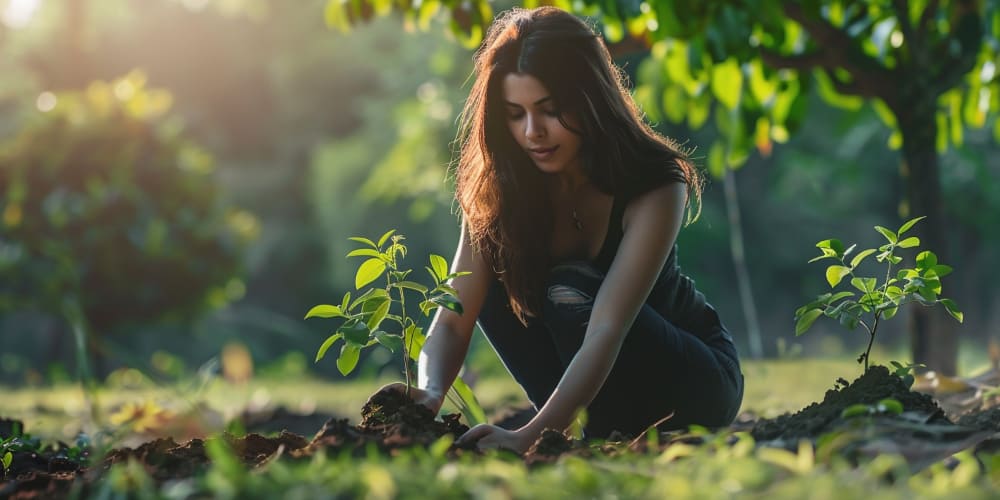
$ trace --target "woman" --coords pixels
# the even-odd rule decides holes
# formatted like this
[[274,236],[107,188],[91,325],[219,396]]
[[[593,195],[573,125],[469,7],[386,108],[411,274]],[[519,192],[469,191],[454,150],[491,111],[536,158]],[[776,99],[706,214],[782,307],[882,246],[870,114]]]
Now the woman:
[[462,115],[456,196],[463,214],[462,232],[451,270],[472,272],[452,282],[464,305],[465,315],[438,309],[419,359],[418,387],[411,394],[437,413],[464,360],[476,320],[503,362],[539,412],[527,425],[513,431],[479,424],[457,441],[476,441],[480,448],[508,448],[523,453],[546,428],[565,430],[580,408],[587,408],[587,437],[605,437],[614,430],[635,436],[658,422],[660,429],[729,425],[742,401],[743,379],[733,341],[710,305],[678,268],[675,241],[687,210],[687,222],[696,218],[700,202],[700,176],[677,146],[646,126],[601,38],[582,20],[555,8],[543,7],[531,10],[515,9],[497,17],[476,57],[476,78]]

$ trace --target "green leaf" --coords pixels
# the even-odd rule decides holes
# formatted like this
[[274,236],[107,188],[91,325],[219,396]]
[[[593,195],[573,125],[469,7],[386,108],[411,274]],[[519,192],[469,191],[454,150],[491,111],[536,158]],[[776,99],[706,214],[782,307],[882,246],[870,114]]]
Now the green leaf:
[[430,261],[435,279],[435,281],[439,283],[445,280],[448,274],[448,265],[446,260],[439,255],[431,254],[430,257]]
[[886,413],[890,413],[896,415],[902,414],[904,409],[902,404],[896,399],[887,398],[880,400],[877,404],[877,409],[881,412]]
[[812,309],[800,316],[796,323],[795,330],[796,336],[799,336],[808,330],[818,317],[822,315],[822,309]]
[[405,288],[410,289],[416,291],[420,293],[427,293],[428,288],[422,284],[410,281],[401,281],[393,286],[401,288]]
[[884,227],[876,225],[875,230],[882,234],[890,243],[896,243],[897,239],[897,235],[892,231]]
[[860,278],[856,277],[851,280],[851,285],[857,289],[863,292],[868,293],[874,291],[876,284],[876,278]]
[[871,410],[871,406],[859,403],[847,407],[843,410],[841,414],[841,418],[845,419],[868,415]]
[[949,274],[953,271],[952,267],[945,265],[937,264],[939,265],[932,266],[931,269],[938,277],[943,277]]
[[314,362],[318,362],[325,356],[327,351],[335,342],[343,337],[343,333],[335,333],[326,339],[320,347],[318,351]]
[[937,257],[933,252],[929,251],[923,251],[917,255],[916,260],[918,268],[923,269],[928,269],[932,268],[938,264]]
[[330,318],[333,317],[347,317],[339,306],[331,305],[324,305],[316,305],[308,311],[304,319],[312,317]]
[[958,310],[957,305],[953,300],[949,299],[941,299],[940,301],[942,305],[946,308],[947,312],[959,322],[962,323],[964,318],[964,314]]
[[[383,288],[374,288],[366,291],[352,302],[350,306],[350,310],[354,310],[360,304],[366,304],[373,299],[390,300],[388,293]],[[379,304],[382,302],[376,302]]]
[[409,357],[415,361],[419,361],[419,354],[426,340],[421,328],[418,327],[414,324],[410,324],[404,331],[403,341],[408,351]]
[[824,313],[827,316],[833,318],[837,318],[843,313],[845,309],[849,308],[853,304],[857,303],[853,301],[844,301],[839,304],[831,310],[825,310]]
[[709,172],[714,178],[723,178],[725,174],[726,170],[725,154],[726,150],[725,146],[721,140],[716,140],[709,149],[707,164]]
[[360,353],[360,346],[348,342],[343,345],[341,351],[340,355],[337,360],[337,367],[341,374],[345,376],[354,370],[358,362]]
[[921,216],[912,219],[903,224],[899,229],[896,234],[899,236],[903,235],[907,231],[915,224],[927,216]]
[[349,306],[351,297],[350,291],[346,292],[342,300],[341,306],[340,307],[342,312],[345,312],[349,310]]
[[902,240],[898,242],[898,247],[903,248],[910,248],[915,247],[920,245],[920,241],[918,237],[909,237]]
[[450,390],[455,392],[460,400],[463,404],[461,410],[463,415],[472,427],[473,426],[487,422],[485,412],[469,386],[460,378],[456,378]]
[[394,234],[396,230],[392,229],[393,230],[390,230],[380,237],[377,244],[377,248],[381,248],[390,237]]
[[365,256],[369,257],[382,258],[383,254],[378,251],[374,249],[368,248],[364,248],[360,249],[357,249],[350,252],[345,256],[348,257]]
[[357,242],[365,244],[372,247],[376,250],[379,248],[374,242],[369,239],[362,237],[350,237],[347,239]]
[[808,263],[810,263],[825,259],[832,258],[837,258],[837,256],[832,253],[830,254],[826,254],[815,257],[809,260]]
[[5,470],[9,469],[12,463],[13,457],[12,453],[8,450],[3,456],[2,460],[3,466]]
[[884,319],[890,319],[895,316],[898,310],[898,307],[891,307],[883,310],[882,314]]
[[402,336],[390,334],[383,331],[377,331],[375,334],[375,339],[382,345],[387,348],[393,353],[402,348],[403,342]]
[[822,249],[830,249],[838,256],[844,254],[844,248],[843,244],[840,240],[836,239],[827,239],[829,240],[824,240],[817,243],[815,247]]
[[379,305],[368,319],[367,326],[370,331],[374,331],[385,318],[391,305],[391,301],[385,300]]
[[433,302],[460,315],[463,315],[463,308],[460,302],[453,296],[449,294],[443,294],[429,299]]
[[419,306],[422,312],[425,316],[429,316],[430,312],[437,308],[438,304],[435,303],[431,300],[425,300],[420,303]]
[[876,251],[875,249],[867,249],[860,252],[852,259],[850,264],[851,268],[855,268],[867,257]]
[[364,345],[369,339],[370,335],[370,331],[366,323],[358,321],[346,323],[337,331],[343,333],[345,339],[348,343],[352,343],[358,345]]
[[832,288],[837,286],[844,277],[850,274],[851,270],[850,268],[840,265],[832,265],[827,268],[826,273],[826,278],[831,287]]
[[742,89],[743,75],[739,64],[735,58],[731,58],[723,62],[713,65],[711,71],[711,91],[722,104],[727,108],[731,110],[736,109],[739,104]]
[[350,31],[350,22],[344,9],[345,3],[340,0],[327,0],[324,12],[324,17],[326,25],[331,28],[335,28],[345,33]]
[[842,314],[838,320],[841,325],[853,331],[859,323],[859,318],[855,312],[850,310]]
[[441,284],[434,289],[435,292],[444,292],[452,295],[458,297],[458,291],[454,288],[446,284]]
[[355,284],[357,290],[371,282],[380,277],[386,268],[386,263],[380,259],[374,258],[366,261],[359,267],[355,279]]

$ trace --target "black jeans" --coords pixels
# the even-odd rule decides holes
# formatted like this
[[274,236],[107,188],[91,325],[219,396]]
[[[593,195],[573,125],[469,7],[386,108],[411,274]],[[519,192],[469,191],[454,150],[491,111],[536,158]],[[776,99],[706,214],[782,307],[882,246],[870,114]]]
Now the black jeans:
[[[733,341],[709,305],[709,316],[696,331],[709,332],[699,337],[674,325],[648,303],[642,308],[626,337],[608,378],[588,408],[585,435],[590,438],[606,438],[614,430],[635,437],[672,412],[674,416],[658,426],[659,430],[680,429],[695,424],[719,428],[732,422],[742,402],[744,382]],[[582,343],[595,297],[604,277],[601,272],[585,261],[557,265],[551,270],[546,290],[546,298],[541,317],[530,318],[526,328],[512,313],[505,289],[499,281],[493,282],[478,319],[480,327],[506,367],[537,410],[547,401]]]

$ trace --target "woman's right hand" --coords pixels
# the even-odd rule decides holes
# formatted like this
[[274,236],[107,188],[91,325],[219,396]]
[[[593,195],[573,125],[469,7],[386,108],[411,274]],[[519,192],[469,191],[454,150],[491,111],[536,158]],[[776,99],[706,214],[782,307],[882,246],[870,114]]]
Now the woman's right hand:
[[[443,394],[439,394],[414,387],[410,387],[410,397],[416,404],[421,404],[430,409],[433,414],[437,415],[443,403],[444,398]],[[394,382],[381,387],[376,394],[386,391],[393,391],[405,393],[407,384],[399,382]]]

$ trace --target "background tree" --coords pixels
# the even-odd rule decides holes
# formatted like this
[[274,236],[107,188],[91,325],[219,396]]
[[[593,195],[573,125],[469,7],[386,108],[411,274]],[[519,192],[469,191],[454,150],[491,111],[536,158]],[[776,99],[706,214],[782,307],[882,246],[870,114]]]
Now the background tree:
[[170,93],[146,90],[143,75],[137,73],[110,83],[94,82],[85,92],[45,93],[39,97],[37,114],[31,123],[0,148],[0,311],[37,310],[63,318],[73,330],[78,352],[78,367],[86,374],[88,364],[83,352],[90,352],[100,373],[105,351],[101,341],[128,324],[190,319],[207,308],[221,306],[243,295],[241,255],[245,243],[254,236],[257,221],[248,213],[223,206],[212,177],[212,157],[187,140],[165,120],[171,101]]
[[[785,142],[806,118],[806,96],[813,90],[834,105],[855,109],[869,104],[892,131],[887,146],[903,151],[898,175],[905,184],[905,195],[899,202],[899,218],[927,215],[926,225],[918,231],[924,246],[935,250],[947,262],[953,246],[942,193],[939,155],[952,146],[961,146],[966,127],[979,128],[995,123],[1000,99],[996,67],[1000,14],[997,3],[978,0],[800,0],[678,1],[588,0],[577,2],[558,0],[551,4],[597,18],[614,51],[650,50],[635,92],[647,110],[654,109],[674,121],[685,121],[695,130],[710,123],[719,130],[719,139],[709,148],[708,167],[717,176],[742,165],[755,149],[765,155],[771,152],[773,142]],[[944,314],[916,307],[912,330],[913,359],[948,374],[956,371],[957,335]],[[422,2],[418,10],[404,4],[379,1],[371,3],[374,14],[401,7],[407,20],[438,10],[451,10],[453,31],[475,34],[478,21],[489,24],[485,16],[462,17],[464,12],[481,12],[485,2],[447,1]],[[345,3],[335,0],[328,2],[328,20],[357,19],[369,3],[363,0]],[[329,15],[330,11],[347,12],[340,17]],[[524,6],[533,7],[540,2],[528,0]]]

